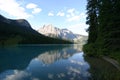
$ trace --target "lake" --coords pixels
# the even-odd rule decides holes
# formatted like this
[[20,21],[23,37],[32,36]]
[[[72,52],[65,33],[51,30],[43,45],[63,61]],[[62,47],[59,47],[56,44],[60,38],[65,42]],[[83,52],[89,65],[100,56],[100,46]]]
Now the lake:
[[[104,61],[105,60],[91,58],[85,57],[83,52],[82,51],[82,46],[80,45],[18,45],[20,46],[6,47],[0,47],[0,80],[85,80],[94,79],[92,78],[91,78],[94,74],[91,69],[92,69],[93,65],[92,64],[94,63],[98,65],[99,64],[95,63],[98,61],[103,64],[101,64],[98,66],[100,66],[104,64],[104,66],[109,66],[105,69],[112,69],[112,71],[116,72],[117,70],[112,65]],[[101,74],[105,76],[107,75],[105,74]],[[100,69],[104,70],[103,67]],[[96,73],[97,73],[97,71],[95,67]],[[112,75],[107,76],[108,77]],[[117,74],[113,75],[114,76]],[[105,64],[103,63],[105,62]]]

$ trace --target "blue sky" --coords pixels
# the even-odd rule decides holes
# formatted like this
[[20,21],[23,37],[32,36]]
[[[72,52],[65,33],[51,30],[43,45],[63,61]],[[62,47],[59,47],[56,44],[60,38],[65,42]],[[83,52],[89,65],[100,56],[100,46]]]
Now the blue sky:
[[86,4],[87,4],[86,0],[0,0],[0,14],[1,14],[8,18],[15,19],[22,19],[20,18],[26,19],[30,22],[31,26],[35,29],[38,29],[44,25],[52,24],[53,25],[56,27],[61,28],[66,28],[70,30],[75,33],[86,35],[87,35],[86,31],[84,30],[88,27],[85,23],[86,19]]

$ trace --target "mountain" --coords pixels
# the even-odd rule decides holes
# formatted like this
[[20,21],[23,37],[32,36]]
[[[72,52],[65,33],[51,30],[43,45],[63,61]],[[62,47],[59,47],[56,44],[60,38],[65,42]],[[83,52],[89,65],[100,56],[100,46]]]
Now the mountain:
[[54,63],[54,62],[62,59],[66,59],[70,57],[70,56],[74,56],[72,55],[78,53],[82,51],[82,46],[78,45],[71,45],[73,46],[69,46],[65,48],[65,47],[61,49],[57,50],[56,48],[56,50],[52,50],[44,52],[43,54],[38,55],[35,59],[42,61],[44,64],[50,64]]
[[76,43],[82,43],[86,41],[87,40],[87,36],[76,34],[71,31],[67,29],[60,29],[56,27],[55,27],[51,24],[47,25],[44,25],[42,28],[38,29],[38,32],[46,36],[60,38],[61,39],[68,40],[72,41]]
[[0,16],[0,21],[10,24],[12,24],[16,25],[23,26],[31,28],[31,27],[27,20],[23,19],[14,20],[8,19],[1,15]]
[[51,24],[49,25],[45,25],[37,31],[40,32],[42,34],[46,35],[47,36],[54,37],[58,37],[59,38],[72,40],[77,37],[75,36],[77,35],[75,35],[70,31],[66,29],[60,29],[55,27]]
[[33,29],[32,28],[29,23],[29,22],[23,19],[14,20],[5,18],[4,16],[0,15],[0,45],[4,45],[15,44],[60,44],[71,43],[71,42],[63,40],[52,38],[45,36],[39,33]]

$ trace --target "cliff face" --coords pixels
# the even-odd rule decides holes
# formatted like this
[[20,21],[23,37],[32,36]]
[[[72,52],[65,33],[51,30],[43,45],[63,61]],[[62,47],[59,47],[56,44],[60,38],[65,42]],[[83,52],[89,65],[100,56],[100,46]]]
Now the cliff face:
[[44,25],[42,28],[38,29],[38,32],[46,36],[58,38],[68,40],[75,42],[82,43],[82,42],[87,40],[87,36],[82,35],[73,33],[73,32],[67,29],[60,29],[56,27],[55,27],[51,24],[49,25]]

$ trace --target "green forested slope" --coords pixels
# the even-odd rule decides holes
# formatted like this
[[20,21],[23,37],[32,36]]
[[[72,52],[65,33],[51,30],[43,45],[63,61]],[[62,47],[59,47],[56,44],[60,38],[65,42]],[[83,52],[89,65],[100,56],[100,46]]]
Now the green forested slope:
[[88,32],[89,34],[88,42],[84,47],[83,49],[86,54],[92,56],[108,55],[114,57],[114,58],[118,57],[117,59],[119,59],[120,53],[120,0],[87,0],[88,4],[87,5],[87,13],[88,17],[87,18],[87,22],[86,22],[89,26]]
[[17,20],[13,20],[7,19],[0,15],[0,45],[5,45],[20,44],[67,44],[71,43],[71,42],[63,40],[53,38],[47,37],[39,33],[31,28],[31,26],[26,26],[17,24],[16,21]]

